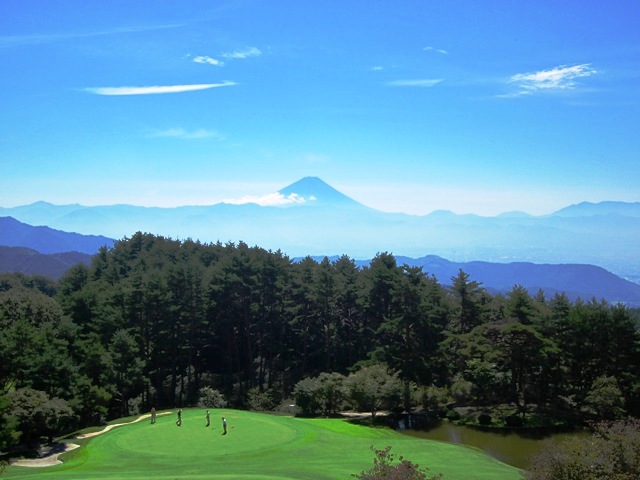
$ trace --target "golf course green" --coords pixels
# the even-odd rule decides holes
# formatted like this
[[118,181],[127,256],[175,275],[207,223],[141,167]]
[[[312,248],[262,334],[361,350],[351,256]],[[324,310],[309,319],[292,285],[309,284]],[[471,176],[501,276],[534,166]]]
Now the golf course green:
[[[61,456],[62,464],[41,468],[10,466],[5,473],[6,478],[139,480],[146,479],[226,479],[230,480],[345,479],[372,466],[374,454],[369,447],[380,449],[391,445],[391,451],[429,469],[431,474],[442,472],[445,480],[515,480],[520,478],[520,471],[473,448],[405,436],[386,428],[373,428],[356,425],[340,419],[304,419],[228,409],[211,410],[211,427],[205,428],[205,411],[201,409],[185,409],[182,415],[182,426],[176,426],[176,412],[157,416],[157,423],[152,424],[147,420],[120,426],[83,442],[84,446]],[[227,419],[228,434],[223,435],[222,417]]]

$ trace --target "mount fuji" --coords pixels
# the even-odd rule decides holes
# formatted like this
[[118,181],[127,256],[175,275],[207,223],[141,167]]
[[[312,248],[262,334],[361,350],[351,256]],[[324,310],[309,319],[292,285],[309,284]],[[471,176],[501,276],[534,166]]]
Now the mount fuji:
[[278,191],[279,194],[288,199],[292,199],[293,205],[300,206],[314,206],[344,208],[358,208],[367,209],[369,208],[347,196],[326,183],[318,177],[305,177],[300,180]]

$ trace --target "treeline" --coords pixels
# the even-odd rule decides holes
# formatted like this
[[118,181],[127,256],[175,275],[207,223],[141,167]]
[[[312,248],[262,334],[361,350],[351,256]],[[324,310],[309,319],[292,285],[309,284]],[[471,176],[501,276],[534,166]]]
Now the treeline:
[[222,392],[232,406],[245,406],[258,398],[274,404],[291,397],[298,382],[333,373],[345,376],[367,366],[384,365],[404,385],[399,407],[413,407],[417,401],[429,408],[447,408],[453,405],[514,405],[521,412],[534,408],[607,418],[640,414],[640,344],[636,311],[595,300],[572,302],[561,293],[548,300],[541,291],[534,297],[517,284],[505,295],[490,294],[461,270],[447,288],[421,269],[397,264],[393,254],[379,253],[366,268],[360,268],[346,255],[335,261],[306,259],[295,262],[283,254],[241,244],[204,244],[139,233],[97,253],[90,266],[76,265],[58,282],[15,274],[0,276],[0,388],[0,446],[38,436],[155,408],[195,405],[204,386]]

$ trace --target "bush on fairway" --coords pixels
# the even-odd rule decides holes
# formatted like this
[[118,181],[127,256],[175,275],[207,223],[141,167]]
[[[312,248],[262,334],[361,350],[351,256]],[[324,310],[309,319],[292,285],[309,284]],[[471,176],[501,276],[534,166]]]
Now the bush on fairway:
[[442,473],[428,478],[427,475],[427,470],[405,459],[401,455],[398,459],[398,463],[394,464],[396,455],[389,452],[392,448],[388,446],[384,449],[380,450],[371,447],[375,454],[374,466],[369,470],[353,476],[359,480],[438,480],[442,479]]

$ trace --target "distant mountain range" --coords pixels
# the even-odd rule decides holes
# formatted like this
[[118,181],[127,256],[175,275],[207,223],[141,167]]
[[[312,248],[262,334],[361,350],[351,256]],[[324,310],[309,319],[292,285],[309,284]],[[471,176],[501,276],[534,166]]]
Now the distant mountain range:
[[[492,263],[479,261],[467,262],[455,262],[433,255],[417,258],[395,255],[398,265],[421,266],[427,274],[435,276],[442,285],[450,285],[452,277],[456,276],[461,269],[469,274],[471,279],[482,283],[485,288],[493,293],[509,291],[515,285],[522,285],[533,294],[542,289],[548,297],[557,292],[565,292],[572,299],[581,298],[588,300],[593,297],[640,307],[640,285],[627,281],[600,267],[576,264],[536,264],[524,262],[502,263]],[[112,246],[114,241],[105,237],[88,236],[24,224],[12,218],[0,218],[0,272],[20,272],[31,275],[36,274],[56,279],[60,278],[68,268],[79,263],[90,264],[92,254],[96,254],[101,246]],[[355,260],[359,266],[367,266],[371,260]],[[74,247],[86,253],[73,252]],[[12,246],[5,246],[11,241]],[[28,249],[26,244],[33,246]]]
[[586,301],[594,297],[599,300],[604,298],[613,303],[619,302],[640,307],[640,285],[621,278],[603,268],[591,265],[579,264],[536,264],[525,262],[518,262],[502,264],[477,261],[461,263],[449,261],[436,256],[427,256],[416,259],[396,257],[397,263],[423,267],[423,271],[435,276],[442,285],[452,285],[451,278],[457,276],[460,269],[467,273],[472,280],[482,282],[484,287],[491,291],[506,292],[512,289],[514,285],[523,285],[532,295],[542,289],[549,298],[556,293],[565,292],[572,301],[579,297]]
[[[564,293],[572,300],[580,299],[588,301],[594,298],[598,300],[605,299],[612,303],[622,303],[629,306],[640,307],[640,285],[622,278],[600,267],[580,264],[535,264],[526,262],[494,263],[478,261],[470,262],[453,262],[435,255],[430,255],[419,258],[395,256],[397,265],[407,265],[413,267],[421,267],[426,274],[434,276],[442,286],[452,286],[452,278],[457,276],[460,270],[469,274],[470,279],[481,283],[483,288],[492,293],[507,293],[516,285],[522,285],[532,296],[542,289],[548,299],[557,293]],[[356,265],[362,268],[368,266],[372,260],[355,260]],[[340,257],[336,256],[328,258],[333,262]],[[320,262],[324,257],[311,257]]]
[[570,206],[549,215],[537,216],[516,212],[490,217],[474,215],[459,215],[446,211],[438,211],[422,216],[383,212],[364,206],[315,177],[307,177],[280,190],[282,197],[303,200],[290,203],[287,208],[252,204],[235,205],[220,203],[214,205],[167,208],[120,205],[101,206],[61,205],[39,202],[30,205],[0,209],[0,216],[8,216],[30,225],[45,225],[54,229],[119,239],[139,231],[152,233],[178,239],[192,238],[205,242],[243,242],[274,250],[281,250],[290,256],[346,254],[353,258],[371,258],[380,251],[416,258],[432,254],[460,262],[481,261],[507,263],[513,262],[590,264],[600,266],[626,278],[640,278],[640,203],[604,202],[596,204],[586,203]]

